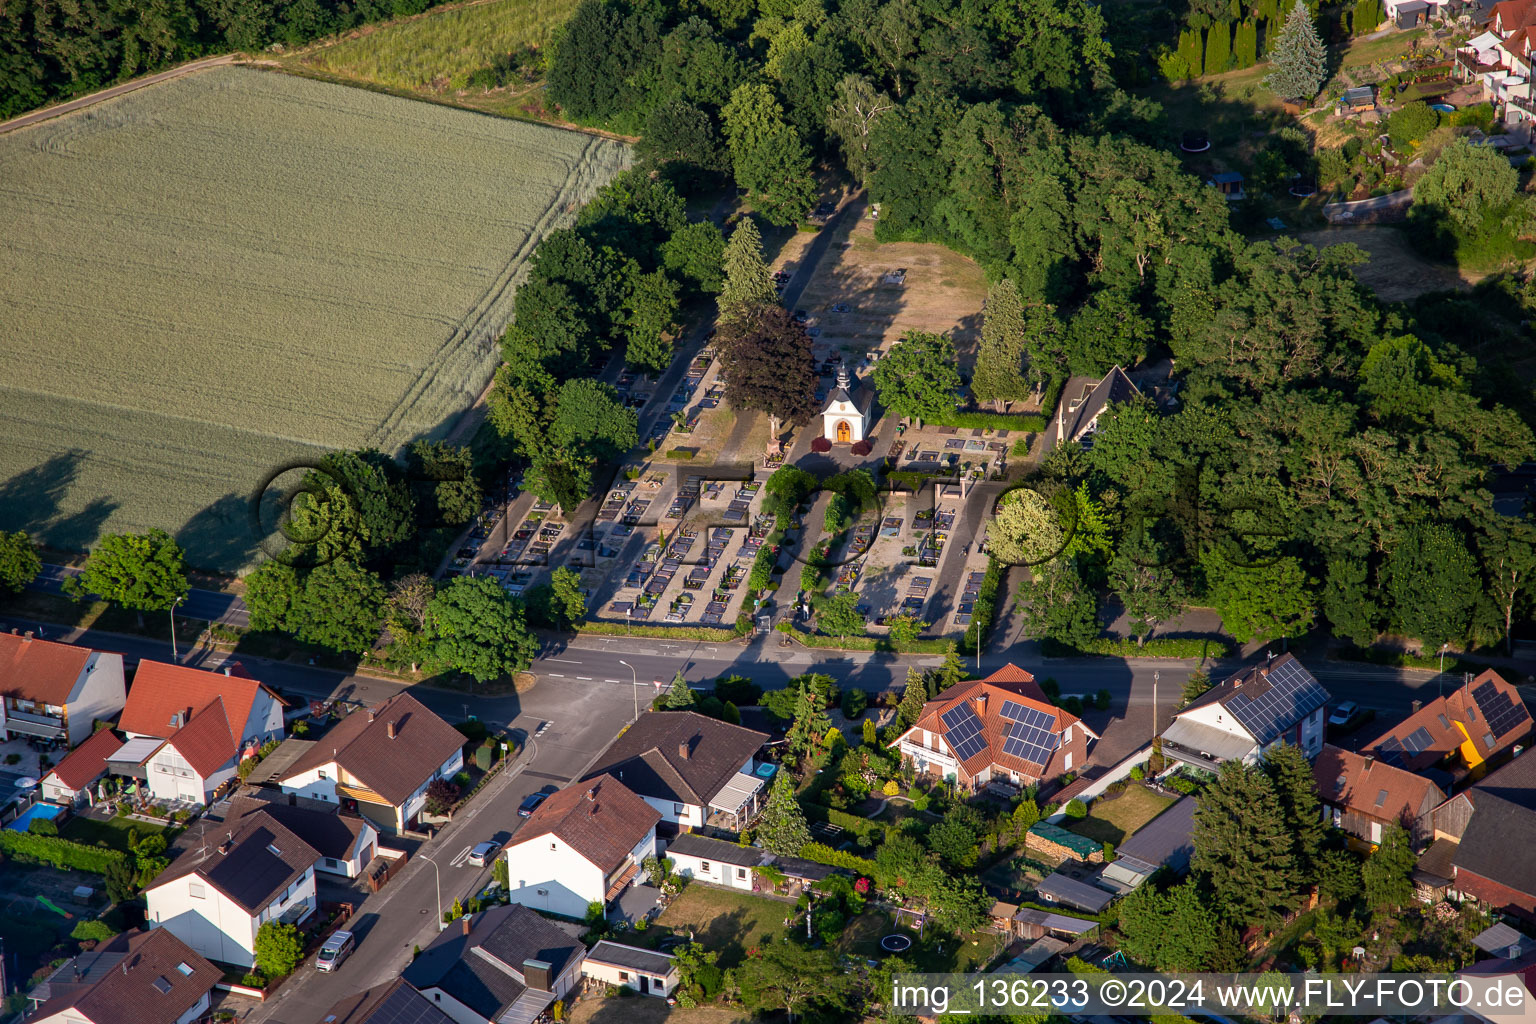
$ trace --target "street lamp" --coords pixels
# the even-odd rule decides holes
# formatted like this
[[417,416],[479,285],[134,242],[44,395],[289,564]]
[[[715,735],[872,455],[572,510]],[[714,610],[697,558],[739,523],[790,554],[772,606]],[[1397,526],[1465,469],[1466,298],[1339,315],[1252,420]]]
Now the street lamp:
[[430,857],[425,857],[424,859],[434,867],[435,876],[436,902],[435,911],[436,915],[437,931],[441,932],[446,928],[446,924],[443,920],[443,911],[441,898],[440,877],[440,872],[437,862]]
[[1444,660],[1444,656],[1448,647],[1448,641],[1441,644],[1439,652],[1439,675],[1438,680],[1440,696],[1443,697],[1443,684],[1444,672],[1443,668]]
[[187,595],[183,595],[174,601],[168,610],[170,616],[171,638],[173,657],[173,663],[179,663],[179,656],[177,650],[174,621],[174,608],[181,603],[185,601]]
[[620,659],[618,663],[631,669],[632,677],[632,693],[634,697],[634,717],[637,722],[639,716],[638,705],[638,683],[637,674],[635,668],[626,661]]

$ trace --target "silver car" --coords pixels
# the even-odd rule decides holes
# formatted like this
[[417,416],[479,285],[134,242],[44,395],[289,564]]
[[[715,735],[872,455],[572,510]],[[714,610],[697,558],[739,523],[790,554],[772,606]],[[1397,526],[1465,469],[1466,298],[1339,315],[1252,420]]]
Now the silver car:
[[344,930],[338,930],[327,939],[317,954],[315,964],[317,970],[325,972],[335,971],[355,949],[355,941],[352,933]]
[[470,865],[482,867],[494,860],[500,849],[500,844],[494,841],[486,841],[475,846],[471,851],[467,859]]

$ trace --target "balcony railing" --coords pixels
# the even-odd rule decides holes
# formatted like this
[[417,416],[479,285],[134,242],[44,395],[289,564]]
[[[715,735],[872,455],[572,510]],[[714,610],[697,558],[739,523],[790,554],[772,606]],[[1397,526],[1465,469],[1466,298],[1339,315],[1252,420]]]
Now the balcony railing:
[[5,716],[7,727],[10,731],[46,738],[61,738],[65,732],[64,722],[61,717],[33,713],[10,709],[6,709]]

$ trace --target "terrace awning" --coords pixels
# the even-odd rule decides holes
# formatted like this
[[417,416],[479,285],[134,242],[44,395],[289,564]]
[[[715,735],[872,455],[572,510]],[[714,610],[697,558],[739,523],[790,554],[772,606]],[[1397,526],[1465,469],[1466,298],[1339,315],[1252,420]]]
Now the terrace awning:
[[112,774],[123,775],[132,775],[152,755],[164,744],[164,740],[151,737],[142,737],[126,741],[119,750],[106,759],[109,770]]
[[710,799],[710,809],[732,813],[736,812],[747,803],[763,788],[764,780],[756,775],[738,772]]

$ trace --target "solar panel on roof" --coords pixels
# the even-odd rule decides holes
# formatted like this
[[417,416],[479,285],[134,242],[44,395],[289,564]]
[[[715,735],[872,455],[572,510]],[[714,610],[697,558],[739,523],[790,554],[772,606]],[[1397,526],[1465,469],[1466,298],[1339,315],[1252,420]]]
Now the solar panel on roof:
[[1394,737],[1390,737],[1379,745],[1378,752],[1382,760],[1397,767],[1405,767],[1404,750],[1400,742]]
[[946,740],[958,759],[967,760],[985,748],[981,723],[968,704],[963,703],[941,715],[941,721],[946,728]]
[[1425,728],[1419,727],[1402,740],[1403,745],[1411,754],[1419,754],[1433,745],[1433,737]]
[[1528,720],[1531,716],[1523,703],[1512,700],[1509,694],[1499,689],[1491,680],[1471,691],[1473,698],[1482,714],[1489,729],[1495,736],[1502,737]]
[[1261,744],[1272,742],[1286,729],[1326,704],[1329,695],[1312,676],[1294,660],[1288,660],[1271,668],[1267,677],[1268,687],[1257,696],[1240,690],[1224,702],[1226,707]]
[[[1004,740],[1004,753],[1026,760],[1033,764],[1045,765],[1049,763],[1051,751],[1055,749],[1059,743],[1059,737],[1048,729],[1021,722],[1011,722]],[[1054,716],[1044,715],[1045,720],[1054,722]]]

